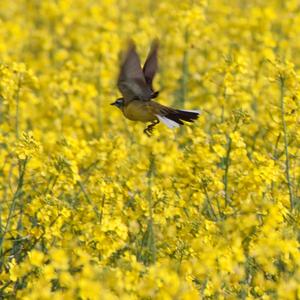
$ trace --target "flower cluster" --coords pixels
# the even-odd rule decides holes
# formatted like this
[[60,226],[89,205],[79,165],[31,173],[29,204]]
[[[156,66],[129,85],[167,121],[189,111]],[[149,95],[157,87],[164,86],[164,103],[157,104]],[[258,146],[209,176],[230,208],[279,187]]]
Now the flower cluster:
[[[82,0],[19,0],[0,2],[0,299],[7,299],[226,299],[300,299],[300,137],[299,133],[300,83],[300,28],[299,1],[177,0],[152,1]],[[143,61],[152,39],[160,38],[159,69],[154,85],[160,91],[159,102],[181,108],[203,110],[200,118],[194,123],[173,131],[158,124],[151,139],[143,134],[143,124],[128,121],[110,103],[120,96],[116,87],[119,65],[119,52],[124,49],[129,38],[135,40]]]

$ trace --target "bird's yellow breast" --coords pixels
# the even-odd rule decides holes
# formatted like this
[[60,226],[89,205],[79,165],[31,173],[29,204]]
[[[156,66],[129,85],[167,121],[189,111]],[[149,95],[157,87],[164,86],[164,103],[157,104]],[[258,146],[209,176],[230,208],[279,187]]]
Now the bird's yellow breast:
[[124,107],[123,112],[125,117],[129,119],[134,121],[149,122],[155,120],[156,118],[155,114],[153,114],[151,107],[151,103],[147,101],[134,100],[129,103]]

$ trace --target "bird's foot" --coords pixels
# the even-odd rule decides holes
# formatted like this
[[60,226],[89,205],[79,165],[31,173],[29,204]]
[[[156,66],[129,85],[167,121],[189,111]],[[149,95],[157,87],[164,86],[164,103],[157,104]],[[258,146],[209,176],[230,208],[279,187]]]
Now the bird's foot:
[[143,132],[149,137],[151,137],[152,131],[153,130],[149,130],[148,126],[147,128],[145,128]]
[[154,121],[149,125],[145,128],[143,132],[149,137],[151,137],[151,136],[153,132],[154,126],[158,124],[159,122],[160,121],[156,120]]
[[152,133],[153,133],[154,125],[151,124],[149,125],[144,129],[144,133],[149,137],[151,137]]

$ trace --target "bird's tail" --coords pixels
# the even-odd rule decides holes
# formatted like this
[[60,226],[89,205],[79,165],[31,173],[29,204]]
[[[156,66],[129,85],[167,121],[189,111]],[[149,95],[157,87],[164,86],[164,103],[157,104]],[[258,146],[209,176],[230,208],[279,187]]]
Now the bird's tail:
[[199,116],[201,112],[202,111],[194,110],[182,110],[172,109],[162,116],[163,115],[156,115],[158,119],[168,127],[171,128],[179,127],[179,126],[184,124],[183,121],[190,122],[194,122]]

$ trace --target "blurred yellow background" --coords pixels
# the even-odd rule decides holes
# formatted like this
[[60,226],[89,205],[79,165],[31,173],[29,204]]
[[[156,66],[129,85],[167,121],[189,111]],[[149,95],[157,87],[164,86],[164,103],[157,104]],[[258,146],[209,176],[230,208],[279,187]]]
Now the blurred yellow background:
[[[0,299],[296,299],[300,298],[299,209],[300,174],[299,151],[300,146],[299,125],[300,3],[296,0],[245,1],[241,0],[174,1],[98,0],[18,0],[0,1]],[[159,124],[151,138],[143,134],[144,124],[127,121],[120,111],[110,105],[120,94],[116,86],[119,68],[119,54],[132,37],[143,62],[154,38],[160,38],[159,71],[154,83],[155,88],[160,91],[158,102],[180,108],[204,110],[195,123],[173,131]]]

